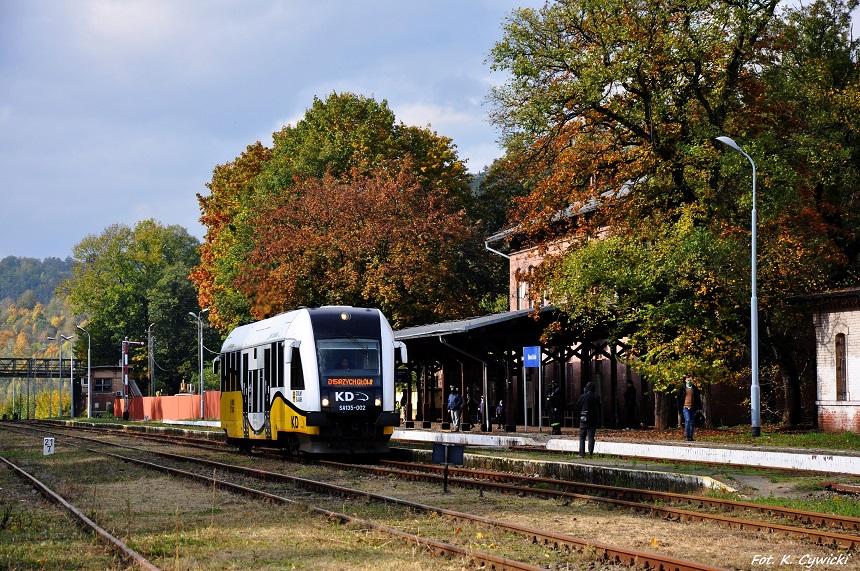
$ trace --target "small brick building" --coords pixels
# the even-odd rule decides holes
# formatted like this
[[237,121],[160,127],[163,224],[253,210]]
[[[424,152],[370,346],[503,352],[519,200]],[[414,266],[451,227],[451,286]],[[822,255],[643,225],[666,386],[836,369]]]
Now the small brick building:
[[[93,415],[114,415],[114,399],[118,396],[123,396],[124,392],[122,377],[122,366],[92,366],[91,371],[93,382],[92,394],[93,398]],[[76,407],[81,416],[85,416],[87,409],[86,405],[87,393],[86,386],[82,384]],[[130,379],[131,396],[140,396],[140,392],[135,381]]]
[[860,287],[842,289],[804,297],[806,302],[811,302],[816,341],[818,425],[824,431],[845,431],[860,432]]

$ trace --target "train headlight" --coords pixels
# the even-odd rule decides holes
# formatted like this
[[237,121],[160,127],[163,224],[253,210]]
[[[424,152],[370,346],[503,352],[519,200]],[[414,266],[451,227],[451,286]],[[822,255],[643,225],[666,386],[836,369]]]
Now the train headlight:
[[380,398],[376,398],[374,402],[374,404],[376,407],[380,407],[382,405],[382,401]]
[[330,404],[330,402],[328,398],[323,398],[321,402],[322,406],[324,407],[328,407]]

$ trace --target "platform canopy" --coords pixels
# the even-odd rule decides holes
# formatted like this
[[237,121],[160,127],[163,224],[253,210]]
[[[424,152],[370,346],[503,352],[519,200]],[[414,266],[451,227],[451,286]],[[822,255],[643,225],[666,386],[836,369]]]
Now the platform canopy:
[[411,327],[395,331],[395,339],[406,342],[409,352],[410,360],[425,361],[437,361],[459,349],[488,360],[500,359],[502,351],[521,351],[522,347],[540,345],[541,336],[549,325],[560,318],[560,312],[552,307],[545,307],[536,312],[530,309],[511,311],[471,318]]

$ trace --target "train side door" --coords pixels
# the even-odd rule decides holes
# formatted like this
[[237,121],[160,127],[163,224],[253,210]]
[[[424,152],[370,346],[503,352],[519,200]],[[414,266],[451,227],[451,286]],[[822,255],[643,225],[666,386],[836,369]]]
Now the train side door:
[[265,361],[262,348],[251,348],[242,351],[242,357],[244,374],[243,391],[244,413],[250,428],[257,433],[261,432],[265,426],[267,414],[267,400]]
[[286,399],[285,388],[285,366],[289,366],[285,361],[285,346],[288,346],[289,341],[278,341],[270,344],[268,351],[267,364],[269,383],[268,389],[269,399],[269,409],[274,401],[277,394],[280,393]]

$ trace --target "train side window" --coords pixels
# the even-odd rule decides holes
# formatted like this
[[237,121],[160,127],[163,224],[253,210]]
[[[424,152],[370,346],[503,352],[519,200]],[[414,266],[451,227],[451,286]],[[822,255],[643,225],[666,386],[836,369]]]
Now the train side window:
[[[249,363],[248,353],[243,353],[242,355],[240,376],[242,374],[247,374],[248,368],[248,361]],[[250,380],[250,376],[245,382],[245,385],[248,385]],[[246,390],[242,392],[248,392]]]
[[241,369],[240,364],[239,352],[232,352],[230,355],[231,370],[230,375],[230,387],[232,391],[241,391],[240,380]]
[[272,373],[272,366],[271,361],[272,353],[270,348],[263,348],[263,369],[261,372],[261,382],[264,386],[267,385]]
[[292,350],[292,357],[290,378],[291,380],[291,390],[305,390],[305,383],[299,348],[295,347]]
[[278,387],[284,387],[284,342],[282,341],[275,344],[276,350],[276,355],[275,359],[277,368],[276,385]]
[[228,363],[226,354],[221,354],[220,357],[222,365],[220,368],[220,373],[219,377],[220,383],[220,390],[224,393],[227,389],[226,385],[227,379]]

